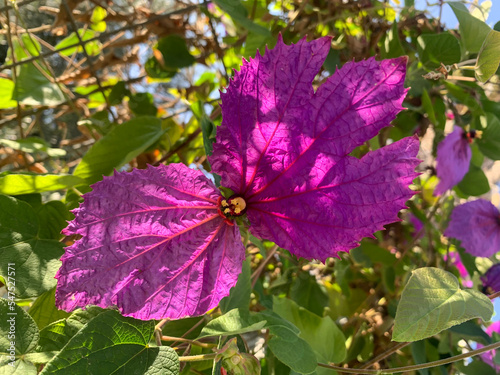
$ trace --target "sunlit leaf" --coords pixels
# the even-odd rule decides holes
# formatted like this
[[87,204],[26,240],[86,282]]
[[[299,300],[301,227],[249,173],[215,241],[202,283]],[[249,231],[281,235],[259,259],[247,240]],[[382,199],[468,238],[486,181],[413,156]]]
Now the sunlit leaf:
[[484,41],[491,29],[486,23],[473,16],[461,2],[453,1],[452,2],[448,2],[459,22],[459,29],[463,44],[469,53],[478,53]]
[[60,157],[66,155],[66,151],[62,149],[55,148],[51,148],[49,144],[44,140],[40,138],[36,137],[30,137],[15,141],[11,140],[4,139],[0,139],[0,144],[9,147],[13,149],[31,153],[38,152],[43,152],[50,156],[55,157]]
[[[273,310],[279,315],[294,324],[300,331],[299,337],[307,341],[315,352],[319,362],[327,363],[329,362],[338,363],[344,360],[346,353],[345,337],[337,326],[330,317],[320,317],[300,307],[292,301],[288,299],[275,297],[273,301]],[[318,375],[323,374],[331,374],[331,370],[319,368],[316,371]]]
[[61,175],[51,174],[30,174],[26,173],[20,174],[7,172],[0,174],[0,193],[10,195],[16,195],[36,193],[50,191],[60,190],[70,188],[81,184],[85,181],[76,176],[60,174]]
[[112,172],[114,168],[119,168],[131,160],[145,150],[160,138],[164,132],[161,126],[161,120],[157,118],[148,116],[141,116],[115,127],[95,144],[85,155],[80,163],[76,168],[74,172],[74,176],[81,178],[90,183],[96,182],[104,175],[108,175]]
[[474,318],[480,318],[484,321],[488,321],[493,313],[493,306],[491,302],[484,294],[472,289],[461,290],[458,279],[451,273],[437,268],[428,267],[414,270],[401,296],[396,315],[392,340],[401,342],[416,341],[432,336],[446,329]]
[[12,100],[13,92],[15,84],[12,80],[4,78],[0,78],[0,109],[14,108],[17,104],[16,100]]
[[74,336],[57,356],[45,366],[41,374],[46,375],[51,374],[88,373],[110,374],[119,372],[129,374],[137,373],[144,374],[153,374],[178,375],[180,370],[178,357],[176,352],[168,346],[155,347],[148,345],[154,331],[154,321],[140,321],[123,317],[117,311],[107,311],[93,319],[80,331]]
[[478,56],[475,68],[476,72],[476,77],[479,81],[484,82],[488,81],[496,72],[499,66],[500,62],[500,31],[491,30],[488,34],[482,46]]
[[[81,43],[78,37],[79,35],[82,42],[86,42],[85,45],[85,49],[88,55],[93,56],[100,54],[102,50],[98,41],[88,41],[97,35],[94,30],[86,29],[78,29],[78,35],[74,32],[59,42],[54,48],[57,49],[62,49],[69,46]],[[79,53],[83,52],[83,46],[76,46],[71,48],[67,48],[59,52],[61,54],[65,56],[70,56],[77,52]]]

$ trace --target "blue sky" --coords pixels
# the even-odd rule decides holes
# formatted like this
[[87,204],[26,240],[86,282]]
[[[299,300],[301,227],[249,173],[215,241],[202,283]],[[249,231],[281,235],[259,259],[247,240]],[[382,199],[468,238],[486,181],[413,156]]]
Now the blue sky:
[[[454,14],[449,5],[445,4],[443,7],[442,20],[448,28],[457,28],[458,22]],[[439,6],[428,6],[427,3],[436,4],[439,2],[436,0],[415,0],[415,7],[419,10],[423,10],[427,9],[432,15],[437,16],[439,12]],[[500,21],[500,0],[492,0],[492,6],[489,17],[487,20],[488,25],[492,27],[496,22]],[[480,0],[479,3],[482,3],[487,0]]]

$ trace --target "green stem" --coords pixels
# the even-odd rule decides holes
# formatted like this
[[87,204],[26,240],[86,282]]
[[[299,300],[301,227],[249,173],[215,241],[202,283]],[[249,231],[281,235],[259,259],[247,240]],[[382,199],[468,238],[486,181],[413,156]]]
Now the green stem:
[[464,359],[495,349],[500,347],[500,342],[498,342],[479,349],[448,358],[432,362],[427,363],[395,368],[391,369],[375,370],[347,368],[320,363],[318,363],[318,366],[334,370],[341,373],[362,374],[391,374],[430,368],[452,363]]
[[215,359],[215,358],[217,354],[215,353],[207,353],[209,354],[205,354],[190,356],[179,356],[179,361],[182,362],[192,362],[208,360]]
[[212,343],[206,343],[194,340],[178,337],[165,336],[161,336],[161,340],[163,341],[167,341],[182,342],[187,343],[205,348],[212,348],[217,347],[217,345]]

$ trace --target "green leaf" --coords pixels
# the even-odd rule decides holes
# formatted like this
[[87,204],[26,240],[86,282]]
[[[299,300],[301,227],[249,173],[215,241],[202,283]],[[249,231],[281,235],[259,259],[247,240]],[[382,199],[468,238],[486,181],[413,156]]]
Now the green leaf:
[[28,311],[30,315],[36,323],[39,329],[42,329],[55,321],[69,317],[71,314],[66,312],[62,310],[57,309],[55,303],[55,287],[39,296],[31,306]]
[[73,336],[77,333],[91,320],[100,314],[104,313],[106,310],[95,306],[91,306],[84,310],[78,309],[71,314],[69,318],[56,321],[49,324],[40,331],[40,337],[38,351],[43,351],[47,352],[54,351],[58,352],[66,345]]
[[459,2],[448,2],[459,22],[459,29],[463,44],[469,53],[478,53],[484,41],[491,29],[487,24],[470,14],[465,5]]
[[67,221],[71,220],[71,215],[68,209],[64,203],[60,201],[50,201],[36,208],[35,209],[40,223],[45,223],[40,228],[38,234],[39,238],[60,240],[61,236],[61,232],[67,225]]
[[150,57],[146,62],[144,66],[145,71],[150,78],[161,80],[168,80],[177,74],[177,70],[172,71],[164,69],[155,57]]
[[116,311],[106,311],[93,319],[75,335],[54,359],[45,366],[41,374],[45,375],[52,374],[111,374],[119,372],[125,374],[153,374],[178,375],[180,371],[178,356],[172,348],[164,346],[160,347],[151,347],[149,343],[154,332],[155,321],[142,321],[124,317]]
[[274,313],[269,311],[264,311],[259,313],[249,312],[248,309],[233,309],[227,313],[209,322],[203,329],[199,337],[200,338],[212,336],[226,336],[239,334],[268,328],[272,337],[268,344],[270,348],[278,359],[295,371],[302,374],[308,374],[315,370],[317,364],[316,357],[312,349],[306,341],[297,336],[301,332],[293,324]]
[[0,353],[2,353],[0,361],[0,373],[3,374],[37,375],[36,367],[31,363],[26,361],[25,355],[34,349],[39,337],[39,331],[33,319],[21,308],[16,304],[10,300],[0,298],[0,315],[3,319],[0,323]]
[[105,19],[107,15],[107,11],[103,8],[99,6],[96,6],[93,11],[90,20],[92,24],[91,23],[91,28],[96,31],[101,32],[107,31],[106,30],[107,26],[105,21],[103,20]]
[[479,103],[472,94],[474,91],[471,89],[466,90],[465,88],[461,87],[450,82],[443,82],[450,95],[454,97],[460,102],[466,105],[470,109],[473,114],[478,115],[484,115],[484,111]]
[[207,156],[212,155],[213,151],[213,143],[215,142],[217,129],[216,125],[205,115],[201,118],[201,126],[202,132],[205,151]]
[[500,32],[493,30],[491,30],[488,34],[482,46],[478,56],[475,68],[476,72],[476,78],[481,82],[487,82],[496,72],[499,66],[500,62]]
[[80,178],[75,176],[69,175],[37,174],[18,174],[8,172],[0,174],[0,193],[10,195],[16,195],[36,193],[65,189],[80,185],[85,182]]
[[405,53],[399,37],[398,28],[397,22],[393,22],[391,29],[387,33],[385,37],[383,46],[381,46],[381,57],[385,59],[390,58],[395,58],[404,55]]
[[91,149],[87,152],[78,166],[74,169],[74,176],[84,179],[88,183],[93,183],[101,179],[103,175],[108,175],[112,172],[114,168],[119,168],[133,159],[145,150],[155,142],[163,135],[164,131],[161,126],[161,120],[157,118],[148,116],[141,116],[124,123],[116,126],[107,134],[93,145]]
[[440,63],[447,65],[458,63],[461,57],[461,52],[458,40],[452,35],[448,33],[443,33],[439,34],[423,34],[417,38],[419,56],[422,63],[428,70],[433,70],[440,66]]
[[489,321],[493,313],[493,305],[489,299],[481,293],[471,289],[461,290],[458,279],[451,273],[437,268],[426,267],[414,270],[401,296],[395,319],[393,335],[393,341],[404,342],[408,341],[413,342],[432,336],[444,330],[474,318],[480,318],[484,321]]
[[251,279],[250,256],[243,262],[242,271],[238,278],[237,284],[232,288],[229,295],[221,300],[219,306],[222,312],[225,313],[236,308],[246,308],[250,305],[251,283]]
[[290,296],[296,303],[319,316],[323,316],[323,311],[326,306],[328,306],[329,302],[328,296],[318,283],[315,277],[306,272],[300,272],[293,281],[290,291]]
[[[283,298],[275,298],[273,300],[273,309],[278,315],[294,324],[300,331],[299,337],[307,341],[317,355],[317,361],[325,363],[331,362],[336,363],[342,362],[345,358],[346,352],[345,338],[343,334],[331,318],[327,316],[322,318],[314,314],[299,306],[291,300]],[[317,375],[327,374],[331,373],[329,369],[316,368]]]
[[449,331],[457,335],[458,338],[463,339],[472,340],[478,342],[480,342],[485,345],[488,345],[492,343],[491,337],[481,328],[473,321],[468,321],[450,328]]
[[333,74],[336,72],[337,68],[341,66],[340,55],[339,51],[332,48],[331,48],[325,60],[323,65],[326,70],[331,74]]
[[129,89],[127,89],[125,82],[121,81],[120,81],[114,85],[108,97],[108,99],[110,103],[110,105],[116,105],[121,104],[125,96],[131,96],[131,93]]
[[458,362],[453,366],[456,366],[458,371],[460,371],[460,374],[467,375],[498,375],[498,372],[486,363],[480,360],[474,360],[466,366],[462,362]]
[[500,121],[497,116],[491,113],[487,113],[486,117],[480,118],[485,121],[480,121],[484,127],[482,129],[483,133],[482,136],[474,141],[478,146],[481,152],[487,157],[493,160],[500,160]]
[[0,274],[7,280],[10,271],[9,264],[13,262],[15,271],[15,289],[17,298],[25,298],[38,296],[56,286],[55,274],[62,263],[58,260],[63,253],[63,247],[61,243],[55,240],[40,239],[38,235],[39,229],[38,219],[34,210],[29,204],[0,194]]
[[[73,45],[80,43],[78,36],[80,36],[81,40],[85,42],[85,49],[88,55],[93,56],[98,56],[101,52],[101,44],[97,41],[87,41],[93,38],[98,34],[93,30],[89,29],[78,29],[78,35],[74,31],[67,37],[60,41],[54,48],[57,49],[61,49]],[[59,52],[60,53],[65,56],[70,56],[76,53],[83,53],[83,46],[76,46],[76,47],[65,49]]]
[[203,329],[198,338],[201,338],[213,336],[226,336],[240,334],[260,330],[267,326],[267,321],[261,317],[258,316],[254,313],[249,313],[247,309],[233,309],[227,313],[209,322]]
[[[427,357],[425,349],[425,341],[421,340],[419,341],[413,342],[411,345],[411,351],[415,364],[422,364],[428,362]],[[428,375],[430,370],[426,369],[421,369],[423,370],[419,370],[419,374],[422,375]]]
[[27,63],[20,66],[12,98],[22,104],[34,106],[56,106],[66,101],[65,97],[57,84],[53,83],[32,63]]
[[0,78],[0,109],[5,109],[12,108],[17,106],[17,102],[14,100],[12,100],[13,93],[15,85],[13,81],[9,79],[4,78]]
[[490,190],[490,186],[487,178],[481,168],[471,163],[469,170],[462,180],[457,186],[460,191],[465,194],[471,196],[479,196],[486,193]]
[[32,38],[29,34],[22,34],[21,36],[13,40],[14,54],[17,61],[27,58],[32,57],[38,56],[41,50],[41,45],[37,40]]
[[97,23],[102,21],[106,18],[107,14],[107,11],[103,8],[99,6],[96,6],[93,11],[91,17],[90,21],[93,23]]
[[214,0],[214,3],[218,6],[225,12],[237,23],[251,32],[267,36],[271,35],[270,31],[266,28],[262,26],[257,24],[248,18],[248,14],[246,8],[242,4],[240,0]]
[[185,39],[178,35],[172,34],[159,40],[156,49],[160,51],[162,56],[162,61],[159,61],[161,67],[169,71],[177,71],[177,70],[194,64],[195,58],[189,53]]
[[152,94],[148,93],[137,93],[130,96],[130,99],[128,103],[129,107],[136,116],[156,116],[158,110],[154,102],[154,98]]
[[9,353],[12,345],[11,342],[15,342],[15,355],[18,356],[30,352],[36,347],[39,337],[39,331],[35,322],[24,310],[15,303],[9,299],[0,298],[0,315],[3,317],[0,321],[0,353]]
[[273,336],[268,343],[269,348],[278,359],[297,373],[304,374],[309,374],[315,370],[317,366],[317,361],[315,353],[306,341],[297,336],[298,335],[288,328],[283,326],[277,326],[269,330]]
[[55,148],[51,148],[49,144],[44,140],[40,138],[36,137],[29,137],[24,139],[20,139],[16,141],[4,139],[0,139],[0,144],[11,148],[17,150],[30,153],[43,152],[52,157],[60,157],[66,155],[66,151],[62,149]]

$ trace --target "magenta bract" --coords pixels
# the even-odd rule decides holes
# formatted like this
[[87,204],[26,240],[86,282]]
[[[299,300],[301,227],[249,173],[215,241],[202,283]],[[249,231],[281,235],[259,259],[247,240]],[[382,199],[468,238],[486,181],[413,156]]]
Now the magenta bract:
[[447,237],[451,237],[461,241],[461,245],[469,254],[480,257],[489,257],[500,250],[500,214],[497,208],[490,202],[482,199],[478,199],[458,206],[453,210],[448,227],[444,233]]
[[92,192],[85,194],[85,200],[81,207],[73,211],[75,218],[63,232],[68,235],[77,234],[83,237],[67,248],[62,260],[62,266],[56,276],[58,283],[55,299],[58,307],[68,311],[91,304],[103,307],[118,306],[123,315],[144,319],[177,318],[202,314],[215,307],[237,281],[245,254],[238,227],[227,225],[218,213],[217,201],[220,194],[214,185],[199,171],[192,170],[181,164],[172,164],[167,166],[151,167],[145,170],[135,170],[131,173],[119,172],[94,185]]
[[280,38],[275,48],[245,63],[221,96],[223,121],[218,130],[211,162],[214,171],[222,176],[222,185],[234,191],[234,196],[223,198],[212,183],[199,172],[175,164],[114,175],[93,186],[65,233],[83,236],[67,249],[58,275],[57,304],[66,311],[92,304],[104,307],[115,305],[126,315],[142,319],[176,318],[202,314],[216,306],[235,284],[245,255],[235,217],[246,214],[251,224],[250,231],[257,237],[270,240],[298,256],[324,260],[356,246],[363,237],[372,235],[386,224],[399,220],[397,214],[413,194],[409,186],[417,175],[414,170],[420,161],[416,157],[420,145],[416,137],[406,138],[367,154],[360,159],[347,155],[389,125],[400,110],[406,91],[403,86],[406,69],[406,57],[378,62],[372,59],[356,63],[348,63],[314,92],[312,83],[330,48],[330,37],[309,42],[302,40],[296,45],[286,46]]
[[440,180],[434,192],[435,195],[440,195],[452,188],[459,183],[468,172],[472,155],[469,139],[466,135],[465,131],[459,127],[455,126],[453,132],[447,135],[443,141],[439,145],[437,151],[437,164],[436,168],[437,174]]
[[399,111],[406,92],[403,86],[407,61],[405,57],[378,62],[372,59],[356,63],[347,63],[314,92],[312,83],[330,49],[330,38],[326,37],[308,43],[303,39],[296,45],[287,46],[279,39],[275,48],[243,64],[222,97],[223,124],[218,128],[214,153],[209,159],[215,172],[222,176],[222,185],[230,188],[246,200],[251,232],[257,237],[269,239],[300,257],[324,260],[356,246],[363,237],[370,236],[387,224],[398,220],[397,214],[414,193],[408,187],[417,175],[414,170],[420,161],[416,157],[419,147],[418,138],[406,138],[370,153],[359,159],[347,155],[355,148],[373,137],[383,128],[389,125]]

